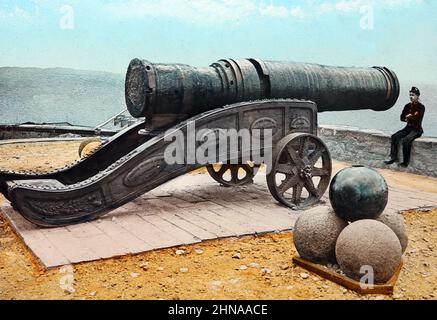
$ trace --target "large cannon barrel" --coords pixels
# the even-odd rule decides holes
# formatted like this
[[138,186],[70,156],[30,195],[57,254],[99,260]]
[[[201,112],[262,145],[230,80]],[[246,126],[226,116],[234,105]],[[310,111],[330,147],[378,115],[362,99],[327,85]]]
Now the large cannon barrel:
[[261,99],[290,98],[310,100],[316,103],[320,112],[366,109],[381,111],[391,108],[397,101],[399,94],[399,82],[394,72],[384,67],[359,68],[353,67],[335,67],[316,64],[285,62],[265,61],[258,59],[248,59],[238,60],[228,59],[220,60],[208,67],[198,68],[182,64],[159,64],[134,58],[129,65],[126,76],[125,89],[127,108],[134,117],[152,116],[179,115],[183,118],[228,104],[244,101]]

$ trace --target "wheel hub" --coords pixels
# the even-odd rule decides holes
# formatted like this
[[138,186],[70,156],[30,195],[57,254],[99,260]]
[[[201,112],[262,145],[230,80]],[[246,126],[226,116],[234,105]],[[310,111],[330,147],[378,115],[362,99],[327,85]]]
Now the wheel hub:
[[300,176],[305,179],[312,178],[312,167],[309,165],[308,165],[304,166],[304,167],[300,169]]

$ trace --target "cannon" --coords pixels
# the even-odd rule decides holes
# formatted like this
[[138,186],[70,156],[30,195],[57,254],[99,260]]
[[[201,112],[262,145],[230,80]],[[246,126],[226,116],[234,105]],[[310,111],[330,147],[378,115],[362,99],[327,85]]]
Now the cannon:
[[235,60],[231,59],[220,60],[206,68],[197,68],[180,64],[153,64],[145,60],[133,59],[128,67],[125,84],[125,95],[127,108],[133,117],[145,117],[150,130],[172,124],[202,112],[237,102],[264,99],[303,99],[316,103],[318,112],[369,109],[381,111],[391,108],[399,97],[399,83],[393,71],[383,67],[359,68],[334,67],[315,64],[267,61],[256,59]]
[[[125,93],[127,107],[132,116],[145,119],[121,131],[106,141],[93,153],[63,168],[47,173],[0,171],[0,191],[10,200],[13,207],[31,222],[43,226],[56,226],[74,224],[94,219],[124,204],[174,178],[201,167],[206,166],[211,177],[226,187],[242,185],[251,182],[260,165],[267,164],[267,185],[273,197],[282,204],[293,209],[302,209],[317,204],[329,185],[331,177],[331,159],[329,151],[321,139],[317,137],[317,112],[368,109],[383,111],[393,107],[399,95],[399,83],[394,72],[384,67],[360,68],[331,67],[313,64],[265,61],[257,59],[235,60],[221,60],[206,68],[196,68],[180,64],[153,64],[145,60],[133,59],[129,65],[126,76]],[[191,142],[194,150],[206,150],[208,155],[218,151],[205,162],[195,158],[189,161],[192,154],[188,152],[170,161],[168,150],[175,146],[188,148]],[[238,133],[233,148],[226,148],[232,136],[226,136],[230,132]],[[189,138],[193,127],[197,133],[203,132],[199,139]],[[251,143],[246,143],[241,132],[248,134]]]

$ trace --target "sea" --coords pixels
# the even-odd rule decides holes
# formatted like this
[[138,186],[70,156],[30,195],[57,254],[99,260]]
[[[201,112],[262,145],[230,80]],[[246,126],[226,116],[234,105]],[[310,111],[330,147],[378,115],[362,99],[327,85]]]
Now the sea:
[[[28,122],[43,123],[60,123],[67,122],[73,125],[89,126],[94,127],[126,108],[124,97],[124,75],[111,73],[65,69],[9,68],[0,68],[0,124],[15,124]],[[368,110],[332,112],[319,113],[319,125],[325,124],[346,126],[364,129],[373,129],[383,131],[390,134],[402,129],[405,125],[400,119],[400,115],[404,106],[409,102],[409,90],[413,84],[421,89],[421,100],[426,109],[423,124],[424,136],[437,137],[437,84],[418,84],[402,83],[400,95],[396,105],[387,111],[380,112]]]
[[[409,91],[412,87],[404,85],[401,89],[400,95],[398,100],[394,107],[386,111],[380,112],[368,110],[333,112],[324,112],[319,114],[319,125],[325,124],[347,126],[363,129],[373,129],[389,133],[393,133],[405,127],[405,123],[400,121],[400,115],[404,107],[409,101]],[[416,85],[421,91],[420,101],[425,105],[425,114],[423,122],[424,136],[431,137],[437,137],[437,85],[422,84],[424,85]]]

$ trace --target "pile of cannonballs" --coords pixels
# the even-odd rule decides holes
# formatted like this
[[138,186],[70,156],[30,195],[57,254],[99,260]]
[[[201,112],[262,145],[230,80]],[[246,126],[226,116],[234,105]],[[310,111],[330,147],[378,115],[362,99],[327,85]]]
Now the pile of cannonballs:
[[375,283],[386,283],[394,274],[401,263],[402,255],[407,246],[408,239],[405,228],[403,217],[396,212],[385,211],[388,199],[388,187],[386,181],[376,170],[362,166],[354,166],[340,171],[331,181],[329,196],[333,210],[329,207],[318,207],[305,212],[300,215],[295,225],[294,236],[294,244],[301,258],[319,264],[338,264],[342,272],[347,276],[355,280],[360,280],[364,275],[363,270],[372,269]]

